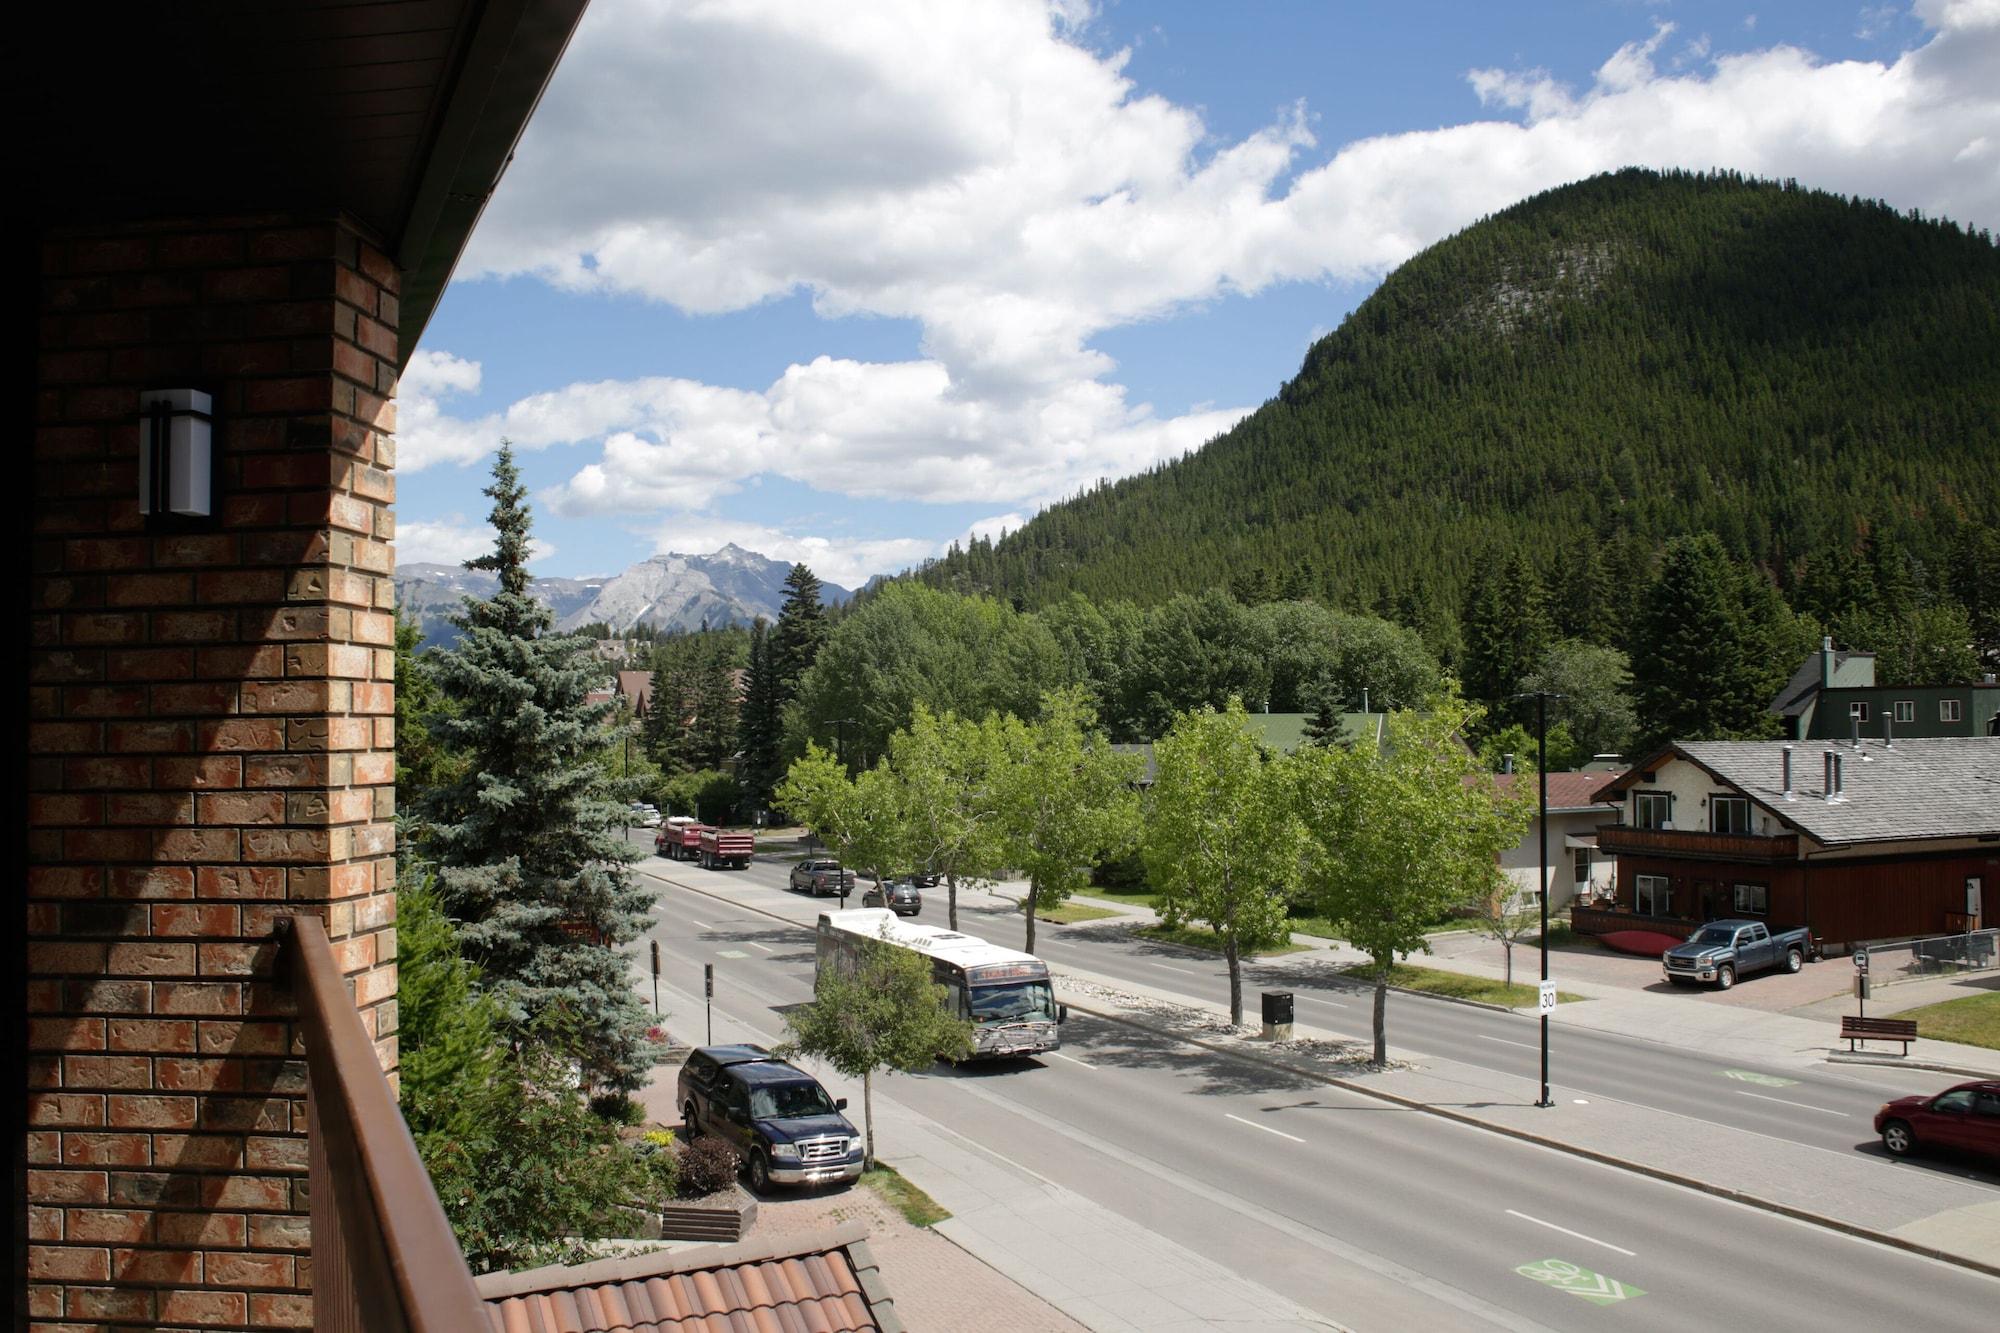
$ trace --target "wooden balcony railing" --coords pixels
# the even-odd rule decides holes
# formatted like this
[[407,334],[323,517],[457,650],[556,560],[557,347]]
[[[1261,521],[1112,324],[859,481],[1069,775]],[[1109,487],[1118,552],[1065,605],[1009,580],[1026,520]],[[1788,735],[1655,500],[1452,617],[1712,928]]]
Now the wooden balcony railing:
[[1647,828],[1624,824],[1607,824],[1597,827],[1599,849],[1610,854],[1652,854],[1718,860],[1773,862],[1797,859],[1799,837],[1794,833],[1771,835],[1723,833],[1699,830]]
[[320,920],[302,915],[278,920],[279,976],[295,999],[307,1059],[310,1215],[315,1330],[338,1332],[379,1330],[385,1333],[464,1333],[489,1327],[480,1298],[328,943]]

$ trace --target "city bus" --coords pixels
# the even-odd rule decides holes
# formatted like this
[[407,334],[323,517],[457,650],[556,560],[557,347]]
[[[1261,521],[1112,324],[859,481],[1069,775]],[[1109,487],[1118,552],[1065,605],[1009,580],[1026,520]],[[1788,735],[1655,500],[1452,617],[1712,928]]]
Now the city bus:
[[1053,1051],[1060,1047],[1058,1026],[1066,1017],[1066,1008],[1055,1001],[1048,965],[1033,956],[948,929],[899,919],[888,909],[874,908],[824,912],[818,919],[816,954],[817,976],[836,968],[850,973],[858,967],[864,942],[876,941],[926,957],[931,963],[935,981],[948,991],[947,1006],[974,1024],[976,1045],[970,1059],[1009,1057]]

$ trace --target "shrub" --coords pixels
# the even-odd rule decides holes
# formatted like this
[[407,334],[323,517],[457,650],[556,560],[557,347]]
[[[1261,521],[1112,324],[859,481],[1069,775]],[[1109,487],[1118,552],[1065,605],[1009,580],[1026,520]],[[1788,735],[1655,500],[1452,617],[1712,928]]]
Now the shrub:
[[646,1132],[640,1139],[630,1145],[633,1156],[647,1174],[650,1185],[650,1203],[679,1197],[680,1169],[675,1137],[670,1131],[655,1130]]
[[734,1184],[741,1168],[741,1156],[733,1146],[720,1139],[703,1136],[681,1143],[678,1152],[678,1197],[689,1199],[701,1198],[728,1188]]
[[634,1126],[642,1123],[645,1117],[644,1108],[634,1099],[622,1093],[613,1092],[599,1095],[591,1099],[590,1108],[598,1117],[612,1124]]

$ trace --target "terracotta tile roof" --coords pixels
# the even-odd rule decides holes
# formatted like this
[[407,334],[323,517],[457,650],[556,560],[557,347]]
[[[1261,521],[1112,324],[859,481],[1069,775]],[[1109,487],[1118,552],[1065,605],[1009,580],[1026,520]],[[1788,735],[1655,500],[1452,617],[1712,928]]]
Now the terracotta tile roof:
[[[1550,812],[1585,810],[1598,805],[1618,806],[1618,798],[1607,794],[1605,789],[1621,774],[1609,771],[1584,771],[1580,772],[1552,772],[1548,774],[1548,801]],[[1531,792],[1539,796],[1539,787],[1534,774],[1530,772],[1498,775],[1496,781],[1503,790],[1511,789],[1515,782],[1526,782]]]
[[865,1224],[850,1222],[826,1230],[788,1238],[656,1252],[577,1265],[559,1265],[516,1273],[490,1273],[474,1279],[485,1304],[493,1333],[904,1333],[867,1244]]

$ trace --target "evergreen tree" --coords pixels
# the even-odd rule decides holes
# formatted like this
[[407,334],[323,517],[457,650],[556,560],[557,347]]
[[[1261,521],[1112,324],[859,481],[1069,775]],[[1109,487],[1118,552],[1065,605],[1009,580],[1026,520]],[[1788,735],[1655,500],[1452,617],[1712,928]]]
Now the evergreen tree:
[[822,584],[804,563],[795,563],[784,580],[787,593],[772,634],[771,651],[774,681],[778,684],[780,706],[791,699],[803,674],[815,663],[828,631],[828,619],[822,601]]
[[1748,616],[1745,580],[1712,532],[1670,541],[1655,577],[1642,598],[1636,618],[1632,670],[1639,719],[1646,748],[1671,740],[1745,739],[1766,736],[1776,723],[1767,710],[1769,667],[1763,656],[1769,645]]
[[1305,740],[1310,745],[1323,746],[1337,743],[1342,735],[1340,710],[1331,690],[1321,692],[1313,712],[1303,729]]
[[1464,618],[1463,685],[1467,697],[1487,707],[1486,726],[1497,728],[1512,722],[1525,722],[1530,704],[1512,697],[1523,689],[1522,681],[1539,665],[1554,636],[1547,611],[1545,591],[1524,551],[1517,548],[1501,559],[1482,561],[1469,588]]
[[496,550],[467,565],[497,572],[501,583],[493,599],[467,599],[453,621],[463,633],[456,647],[435,654],[435,679],[457,709],[437,724],[444,740],[464,755],[467,765],[457,780],[427,794],[420,807],[428,822],[423,847],[438,867],[439,897],[458,921],[467,956],[482,969],[485,990],[500,1001],[509,1038],[523,1043],[560,1025],[593,1082],[628,1091],[642,1085],[649,1065],[642,1048],[646,1020],[619,949],[645,930],[653,894],[635,881],[629,867],[638,855],[619,833],[624,814],[597,759],[615,739],[606,724],[618,705],[586,701],[603,674],[586,638],[550,636],[551,612],[527,595],[530,515],[511,451],[503,442],[490,488]]
[[781,774],[782,718],[769,629],[761,616],[752,625],[743,701],[739,714],[739,745],[743,754],[742,779],[746,796],[752,806],[762,808],[771,804],[771,794]]
[[691,715],[686,736],[686,751],[689,762],[696,768],[709,769],[720,767],[735,751],[738,728],[738,700],[734,675],[728,660],[713,657],[698,668],[694,677]]
[[417,652],[422,635],[420,624],[396,609],[394,655],[396,750],[396,797],[398,811],[412,811],[423,794],[452,780],[460,766],[457,758],[441,744],[432,729],[432,722],[448,710],[451,702],[440,691],[425,657]]

